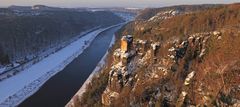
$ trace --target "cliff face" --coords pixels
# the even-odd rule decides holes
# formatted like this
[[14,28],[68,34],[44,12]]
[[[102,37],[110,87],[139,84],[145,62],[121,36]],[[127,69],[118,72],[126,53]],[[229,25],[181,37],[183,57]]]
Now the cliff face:
[[[93,79],[92,83],[87,88],[87,90],[81,99],[76,100],[76,106],[102,106],[125,107],[133,106],[134,107],[148,107],[187,106],[227,106],[240,107],[240,30],[240,4],[232,4],[194,12],[187,12],[182,11],[177,14],[171,14],[177,12],[162,12],[150,18],[142,20],[137,20],[129,24],[121,31],[120,35],[130,34],[133,36],[123,36],[121,40],[117,42],[108,58],[108,62],[99,75]],[[170,14],[166,17],[165,13]]]

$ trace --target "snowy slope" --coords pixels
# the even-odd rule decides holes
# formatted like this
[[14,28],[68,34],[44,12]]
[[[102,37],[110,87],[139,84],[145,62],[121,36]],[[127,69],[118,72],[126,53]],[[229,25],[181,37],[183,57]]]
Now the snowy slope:
[[74,59],[83,52],[83,50],[87,48],[97,35],[101,32],[112,27],[110,27],[103,29],[99,29],[90,33],[76,41],[67,46],[61,50],[51,55],[39,62],[26,69],[18,74],[12,77],[0,82],[0,107],[5,106],[15,106],[19,104],[27,98],[36,92],[47,80],[58,72],[60,71]]

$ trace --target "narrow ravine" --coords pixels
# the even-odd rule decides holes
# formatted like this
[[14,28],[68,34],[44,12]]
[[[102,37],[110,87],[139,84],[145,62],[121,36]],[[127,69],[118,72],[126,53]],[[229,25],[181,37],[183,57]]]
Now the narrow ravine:
[[114,34],[121,26],[117,26],[109,29],[101,33],[95,38],[90,46],[79,56],[75,59],[60,72],[47,81],[39,90],[39,91],[19,105],[21,107],[62,107],[68,103],[68,102],[71,98],[79,89],[94,69],[97,65],[108,49],[111,41]]

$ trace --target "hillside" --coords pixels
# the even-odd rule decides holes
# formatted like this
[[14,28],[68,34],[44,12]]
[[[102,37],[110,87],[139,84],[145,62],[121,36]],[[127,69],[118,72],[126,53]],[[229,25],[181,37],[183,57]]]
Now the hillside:
[[73,107],[97,107],[101,106],[122,107],[184,107],[206,106],[209,107],[223,107],[227,106],[236,107],[240,106],[240,29],[240,4],[236,4],[209,6],[205,5],[207,7],[191,6],[184,11],[175,10],[183,7],[176,6],[175,9],[169,8],[165,10],[152,9],[144,10],[142,15],[119,31],[117,43],[112,47],[106,64],[87,87],[87,89],[83,96],[74,96],[74,102]]
[[140,12],[136,18],[138,20],[147,20],[156,15],[159,13],[164,12],[166,13],[170,11],[177,11],[177,13],[180,13],[185,12],[183,13],[193,12],[205,10],[216,7],[220,7],[223,5],[211,4],[204,4],[202,5],[185,5],[173,6],[158,8],[147,8]]
[[8,8],[1,8],[0,11],[0,56],[0,65],[5,65],[11,62],[17,61],[22,63],[33,58],[46,51],[52,48],[61,47],[61,44],[67,44],[76,37],[80,37],[78,35],[92,29],[100,27],[105,27],[111,25],[117,24],[125,21],[119,17],[111,12],[105,11],[98,11],[94,12],[88,11],[82,11],[71,9],[57,8],[49,7],[41,5],[35,5],[37,6],[30,7],[12,6]]

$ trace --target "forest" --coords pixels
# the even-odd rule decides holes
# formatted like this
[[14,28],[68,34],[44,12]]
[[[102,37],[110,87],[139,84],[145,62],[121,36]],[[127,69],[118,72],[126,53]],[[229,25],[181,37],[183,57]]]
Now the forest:
[[0,65],[5,65],[11,62],[18,60],[27,60],[31,59],[41,53],[50,49],[54,47],[60,46],[60,44],[67,42],[77,36],[81,33],[87,30],[112,25],[122,22],[124,20],[111,12],[107,11],[96,11],[96,12],[73,9],[68,9],[48,8],[44,7],[44,9],[35,10],[24,7],[12,7],[8,8],[0,8]]

